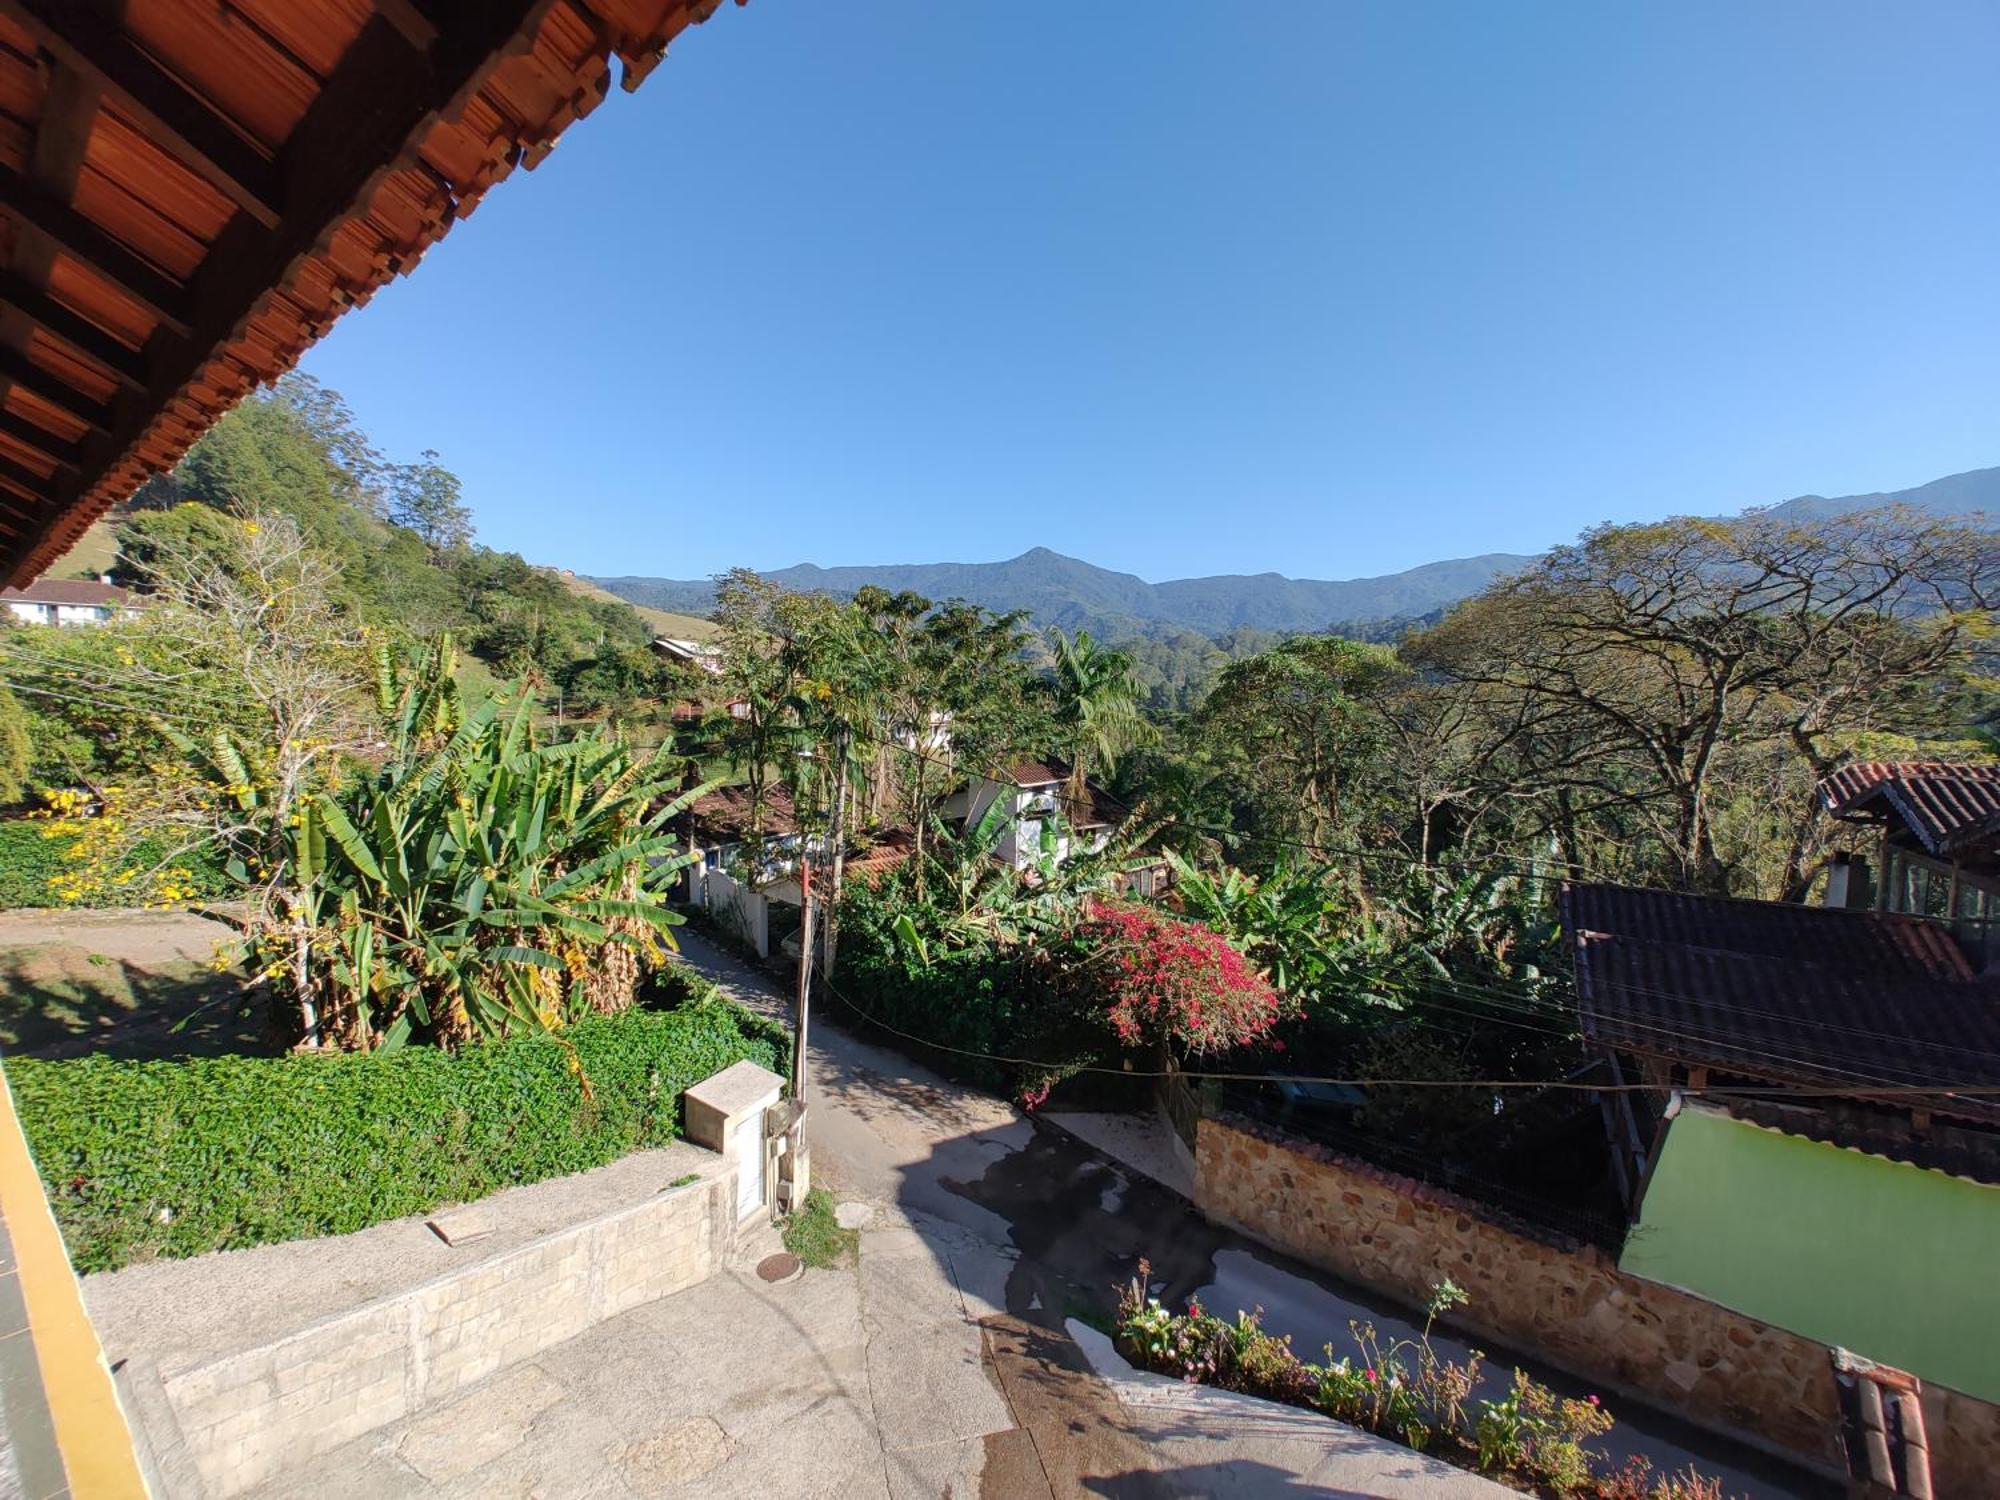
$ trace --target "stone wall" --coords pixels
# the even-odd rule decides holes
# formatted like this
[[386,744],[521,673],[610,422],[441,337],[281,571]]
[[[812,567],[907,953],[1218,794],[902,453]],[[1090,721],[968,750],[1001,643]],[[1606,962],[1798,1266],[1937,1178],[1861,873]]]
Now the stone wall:
[[273,1477],[286,1467],[409,1414],[635,1306],[704,1281],[734,1243],[734,1172],[726,1171],[524,1244],[417,1287],[360,1307],[273,1342],[188,1369],[148,1372],[159,1393],[145,1425],[155,1474],[187,1476],[165,1500],[225,1500]]
[[[1203,1213],[1272,1247],[1414,1307],[1423,1305],[1434,1283],[1447,1276],[1467,1291],[1471,1302],[1452,1320],[1469,1331],[1526,1350],[1586,1379],[1743,1440],[1778,1449],[1823,1472],[1840,1472],[1836,1408],[1827,1347],[1671,1287],[1625,1274],[1601,1251],[1544,1234],[1454,1195],[1234,1117],[1202,1120],[1197,1140],[1195,1202]],[[1924,1405],[1939,1496],[1982,1495],[2000,1470],[2000,1407],[1927,1384]]]

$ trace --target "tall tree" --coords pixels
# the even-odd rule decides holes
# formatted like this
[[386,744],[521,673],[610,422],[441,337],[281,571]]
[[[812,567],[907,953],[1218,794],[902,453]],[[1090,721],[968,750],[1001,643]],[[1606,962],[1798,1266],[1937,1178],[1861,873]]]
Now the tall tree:
[[1375,794],[1386,774],[1383,728],[1374,700],[1403,676],[1391,650],[1335,637],[1299,637],[1225,667],[1194,719],[1190,733],[1228,777],[1250,834],[1281,844],[1289,840],[1321,845],[1334,837],[1358,838],[1376,816]]
[[[1825,774],[1871,732],[1941,732],[1955,682],[2000,595],[2000,555],[1991,533],[1894,507],[1800,523],[1764,514],[1729,521],[1681,518],[1650,525],[1598,528],[1468,603],[1406,648],[1413,664],[1479,691],[1506,718],[1542,729],[1531,765],[1543,791],[1635,817],[1663,850],[1670,878],[1688,888],[1727,891],[1733,879],[1717,837],[1724,807],[1777,747],[1788,747],[1814,776]],[[1808,841],[1799,840],[1781,884],[1797,895]]]
[[462,501],[462,483],[456,475],[442,466],[438,452],[426,449],[417,463],[395,466],[389,486],[389,520],[416,533],[423,540],[434,562],[446,553],[469,545],[473,535],[470,509]]
[[1073,808],[1085,805],[1089,776],[1112,771],[1121,755],[1150,740],[1152,732],[1140,709],[1143,696],[1130,654],[1098,644],[1086,630],[1072,637],[1054,628],[1046,635],[1052,657],[1048,687],[1055,743],[1070,763],[1069,795]]

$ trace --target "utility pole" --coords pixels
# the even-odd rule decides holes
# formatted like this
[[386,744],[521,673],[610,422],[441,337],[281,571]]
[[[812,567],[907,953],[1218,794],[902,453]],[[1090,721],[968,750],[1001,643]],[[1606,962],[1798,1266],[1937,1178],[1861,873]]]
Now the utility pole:
[[795,1016],[794,1055],[792,1061],[792,1094],[795,1104],[802,1110],[806,1102],[807,1086],[807,1049],[815,909],[810,860],[806,844],[802,839],[800,853],[800,872],[802,908]]
[[849,796],[849,763],[851,732],[844,723],[836,739],[836,765],[831,838],[830,876],[825,931],[825,950],[821,972],[830,980],[835,966],[839,908],[844,874],[846,809]]

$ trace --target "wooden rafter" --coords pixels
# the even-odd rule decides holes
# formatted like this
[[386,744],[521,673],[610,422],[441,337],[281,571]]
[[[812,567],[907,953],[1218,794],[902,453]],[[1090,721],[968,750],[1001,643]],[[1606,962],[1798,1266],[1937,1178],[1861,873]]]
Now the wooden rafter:
[[41,454],[60,467],[73,468],[82,460],[82,448],[80,443],[59,437],[43,428],[38,427],[11,411],[0,409],[0,431],[33,451]]
[[184,297],[180,285],[119,242],[71,206],[10,169],[0,166],[0,213],[52,240],[61,250],[116,287],[170,330],[185,334],[189,326],[183,311]]
[[84,0],[0,0],[0,12],[8,15],[56,59],[90,81],[145,128],[148,138],[210,182],[242,210],[267,227],[276,226],[280,216],[273,163],[125,35],[116,21]]
[[12,386],[31,393],[43,401],[70,416],[92,431],[103,433],[109,431],[109,410],[48,370],[35,363],[17,349],[0,344],[0,379]]
[[64,305],[14,271],[0,271],[0,300],[42,331],[68,345],[123,385],[136,390],[145,389],[140,354]]

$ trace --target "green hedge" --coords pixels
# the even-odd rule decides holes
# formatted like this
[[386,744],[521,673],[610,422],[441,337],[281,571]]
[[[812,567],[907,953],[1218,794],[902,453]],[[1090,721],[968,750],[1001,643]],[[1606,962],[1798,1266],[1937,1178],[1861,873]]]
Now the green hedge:
[[26,1134],[79,1271],[357,1229],[520,1184],[600,1166],[636,1149],[664,1145],[679,1133],[678,1096],[689,1085],[745,1057],[785,1073],[783,1032],[725,1003],[700,1000],[672,1013],[643,1010],[582,1022],[558,1036],[538,1034],[446,1053],[429,1047],[360,1055],[213,1058],[166,1062],[105,1059],[11,1060],[5,1065]]
[[[38,818],[17,818],[0,821],[0,909],[53,907],[60,905],[50,891],[50,880],[67,865],[65,854],[71,840],[43,837],[50,824]],[[228,894],[228,879],[214,859],[198,853],[177,862],[190,870],[197,893],[207,898]],[[135,848],[129,867],[143,871],[157,864],[167,848],[148,841]],[[134,888],[128,900],[135,903],[145,900],[144,890]],[[108,893],[103,904],[118,904],[114,893]]]

